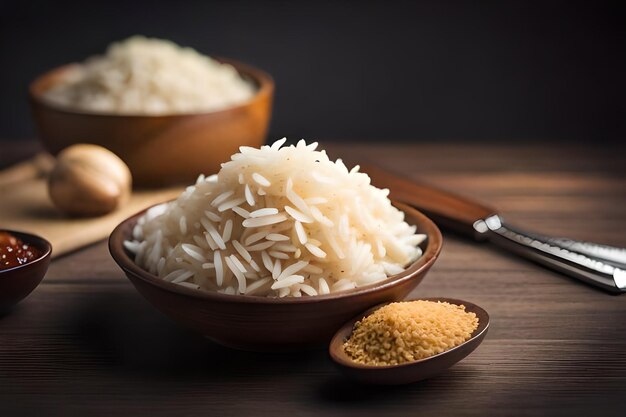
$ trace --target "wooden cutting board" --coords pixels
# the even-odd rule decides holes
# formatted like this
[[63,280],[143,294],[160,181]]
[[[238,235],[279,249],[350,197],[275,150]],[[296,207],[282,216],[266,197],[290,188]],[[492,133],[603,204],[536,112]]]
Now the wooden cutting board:
[[56,257],[107,238],[113,229],[123,220],[135,213],[155,204],[174,198],[182,192],[183,187],[134,191],[130,200],[125,206],[107,215],[94,218],[70,218],[59,212],[53,205],[48,196],[45,174],[47,162],[41,156],[0,172],[0,228],[28,232],[42,236],[52,244],[53,250],[52,256]]

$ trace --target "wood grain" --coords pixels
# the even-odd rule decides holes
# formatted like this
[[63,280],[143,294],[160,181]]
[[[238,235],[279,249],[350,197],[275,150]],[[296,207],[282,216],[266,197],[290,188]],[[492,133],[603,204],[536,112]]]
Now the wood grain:
[[[104,242],[54,261],[43,283],[10,315],[0,318],[0,415],[89,415],[218,416],[241,415],[268,416],[370,415],[563,416],[622,416],[626,407],[626,298],[607,294],[498,250],[446,233],[441,257],[412,296],[466,298],[489,311],[492,326],[483,344],[471,355],[439,377],[408,386],[383,388],[357,386],[338,375],[324,350],[294,354],[251,354],[222,348],[180,328],[154,310],[135,291],[110,258]],[[353,145],[329,146],[330,156],[353,160],[373,159],[384,166],[402,171],[410,176],[496,206],[512,223],[553,234],[626,246],[626,151],[614,149],[567,148],[533,145]],[[0,160],[25,156],[29,153],[6,144],[0,146]]]

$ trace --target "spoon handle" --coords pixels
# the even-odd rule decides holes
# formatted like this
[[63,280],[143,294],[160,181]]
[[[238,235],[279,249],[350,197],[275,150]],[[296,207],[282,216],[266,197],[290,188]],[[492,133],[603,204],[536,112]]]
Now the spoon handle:
[[610,292],[619,293],[626,292],[626,249],[618,248],[586,242],[580,242],[569,239],[555,238],[537,235],[509,226],[496,214],[475,224],[476,231],[482,234],[491,242],[521,256],[603,289]]
[[390,189],[391,198],[419,209],[433,219],[437,224],[468,236],[477,241],[487,240],[521,256],[611,292],[620,293],[626,292],[626,249],[568,239],[543,236],[523,231],[505,224],[495,209],[439,189],[403,178],[375,166],[361,166],[377,187]]
[[369,175],[374,185],[380,188],[388,188],[390,192],[390,198],[412,206],[423,212],[438,224],[454,231],[478,240],[483,240],[485,237],[474,229],[475,223],[497,213],[495,209],[465,198],[419,182],[407,179],[373,165],[361,165],[361,170]]

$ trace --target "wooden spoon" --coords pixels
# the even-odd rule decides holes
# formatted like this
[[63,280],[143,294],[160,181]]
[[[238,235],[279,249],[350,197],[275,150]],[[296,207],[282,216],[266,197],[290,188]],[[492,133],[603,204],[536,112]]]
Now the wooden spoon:
[[485,310],[474,304],[461,300],[446,298],[424,298],[428,301],[440,301],[458,305],[464,305],[467,312],[474,312],[480,321],[478,327],[472,334],[470,339],[455,347],[439,354],[423,359],[401,365],[381,366],[364,365],[354,362],[345,352],[343,347],[344,343],[350,336],[356,322],[388,303],[377,305],[343,325],[335,334],[329,345],[329,351],[331,358],[342,372],[347,376],[359,382],[372,384],[393,385],[406,384],[429,378],[441,373],[464,358],[477,348],[483,340],[489,328],[489,315]]

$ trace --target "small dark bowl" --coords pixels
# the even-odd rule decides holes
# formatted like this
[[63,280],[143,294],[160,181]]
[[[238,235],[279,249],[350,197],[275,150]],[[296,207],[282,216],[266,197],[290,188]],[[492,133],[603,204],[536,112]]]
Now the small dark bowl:
[[463,359],[478,347],[483,340],[489,328],[489,315],[485,310],[474,304],[461,300],[445,298],[424,298],[423,300],[447,302],[453,304],[465,306],[467,312],[474,312],[479,320],[479,325],[468,340],[453,348],[433,356],[405,364],[386,366],[377,366],[365,365],[354,362],[345,352],[343,345],[351,335],[355,323],[388,303],[382,303],[357,316],[342,326],[337,332],[330,343],[329,352],[331,358],[342,372],[351,379],[364,383],[386,385],[395,385],[411,383],[430,378],[439,374]]
[[0,270],[0,313],[4,313],[31,293],[39,284],[45,275],[50,262],[52,248],[50,243],[46,240],[38,236],[26,233],[3,229],[2,232],[7,232],[20,239],[24,242],[35,247],[41,251],[41,256],[34,260],[25,264],[7,269]]
[[378,283],[343,292],[321,296],[309,296],[298,298],[272,298],[238,295],[228,295],[191,289],[167,282],[144,270],[135,264],[123,246],[123,241],[130,238],[132,230],[138,219],[144,212],[140,212],[121,223],[112,233],[109,240],[109,248],[112,256],[139,292],[154,306],[169,317],[223,345],[248,350],[272,351],[277,350],[291,350],[328,343],[338,328],[355,315],[379,303],[402,299],[420,283],[437,258],[442,246],[442,236],[436,225],[423,214],[412,208],[399,203],[395,205],[405,212],[407,222],[416,225],[419,232],[427,234],[427,238],[423,245],[424,254],[403,272]]

